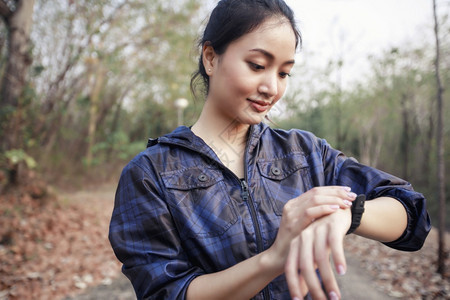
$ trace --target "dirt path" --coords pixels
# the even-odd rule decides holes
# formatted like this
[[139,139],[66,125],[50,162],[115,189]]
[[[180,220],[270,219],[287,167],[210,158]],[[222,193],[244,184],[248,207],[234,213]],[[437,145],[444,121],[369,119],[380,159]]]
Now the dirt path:
[[377,289],[376,284],[373,277],[361,266],[361,263],[358,258],[347,256],[347,265],[348,269],[346,275],[337,277],[338,283],[341,290],[342,295],[342,299],[353,299],[376,300],[383,300],[396,299]]
[[79,295],[72,297],[68,297],[63,300],[101,300],[105,299],[110,300],[132,300],[136,299],[134,291],[130,282],[124,275],[119,275],[119,277],[114,280],[108,285],[101,285],[90,288],[83,293]]
[[120,269],[120,265],[114,255],[108,241],[107,235],[114,197],[114,188],[107,186],[102,186],[79,192],[65,194],[57,190],[51,192],[52,197],[34,197],[32,193],[25,191],[0,195],[0,300],[23,300],[58,299],[81,292],[89,286],[107,283],[118,276]]

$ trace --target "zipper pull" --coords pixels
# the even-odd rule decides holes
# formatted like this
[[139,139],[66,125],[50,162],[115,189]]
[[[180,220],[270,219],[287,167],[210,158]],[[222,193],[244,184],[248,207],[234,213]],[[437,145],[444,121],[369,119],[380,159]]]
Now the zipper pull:
[[248,187],[247,183],[244,179],[242,180],[241,181],[242,192],[241,195],[244,201],[247,201],[249,197]]

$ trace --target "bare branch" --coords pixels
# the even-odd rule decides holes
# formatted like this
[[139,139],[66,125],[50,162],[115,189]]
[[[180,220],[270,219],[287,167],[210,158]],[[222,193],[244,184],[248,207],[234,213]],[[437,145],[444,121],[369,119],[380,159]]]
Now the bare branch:
[[114,8],[113,12],[99,23],[99,24],[95,29],[90,32],[88,36],[84,45],[79,45],[75,51],[72,59],[70,59],[56,78],[49,86],[46,102],[48,103],[44,106],[44,113],[50,112],[53,105],[52,103],[55,99],[55,95],[59,85],[64,79],[71,68],[77,63],[83,52],[90,44],[94,35],[95,35],[104,24],[111,23],[114,19],[116,15],[124,5],[128,3],[128,0],[124,0],[124,1]]

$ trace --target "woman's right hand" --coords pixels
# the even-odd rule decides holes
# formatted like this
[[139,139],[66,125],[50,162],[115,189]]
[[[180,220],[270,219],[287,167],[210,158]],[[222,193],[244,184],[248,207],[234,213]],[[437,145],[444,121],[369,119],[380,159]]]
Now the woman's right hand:
[[356,195],[350,192],[350,188],[342,186],[326,186],[322,187],[316,187],[293,199],[287,202],[284,207],[279,229],[278,233],[273,245],[267,250],[271,252],[272,261],[277,262],[277,266],[282,271],[284,267],[290,248],[292,241],[299,236],[301,232],[313,222],[322,217],[333,213],[341,208],[345,209],[351,207],[353,201]]

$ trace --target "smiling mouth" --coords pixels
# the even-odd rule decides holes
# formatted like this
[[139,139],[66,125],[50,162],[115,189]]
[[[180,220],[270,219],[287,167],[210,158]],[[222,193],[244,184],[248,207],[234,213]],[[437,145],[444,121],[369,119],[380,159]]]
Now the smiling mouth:
[[258,112],[264,112],[268,110],[272,104],[269,102],[262,101],[258,100],[247,99],[249,98],[246,99],[250,102],[250,106],[255,110]]

